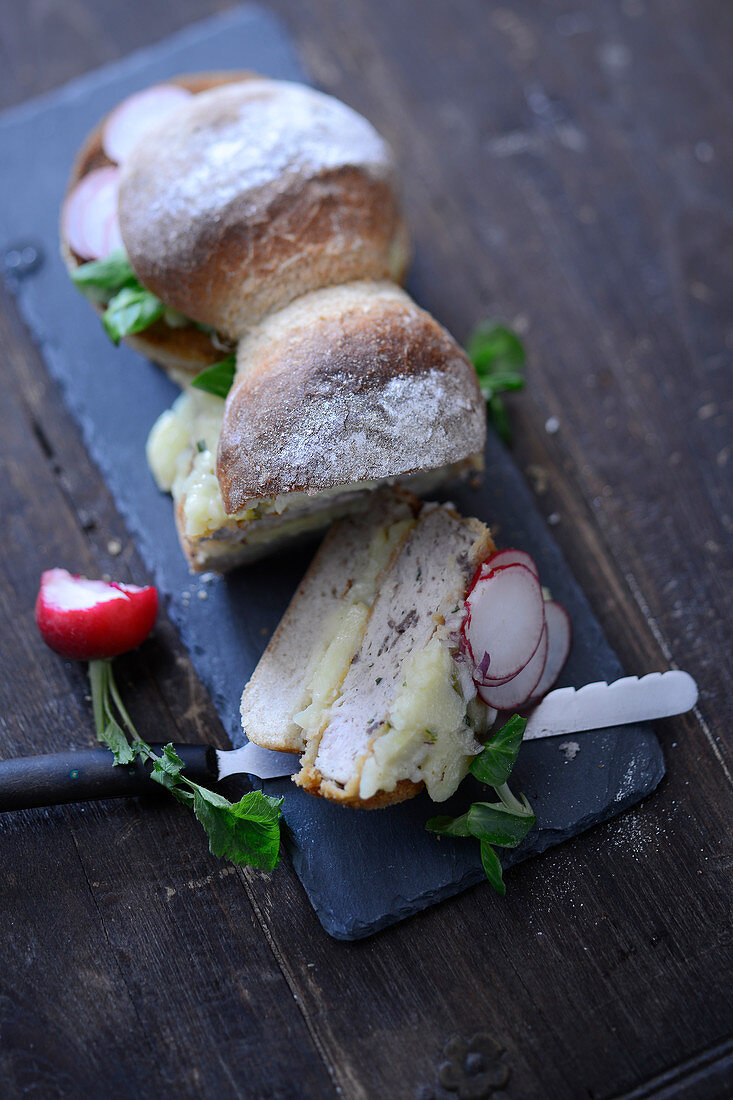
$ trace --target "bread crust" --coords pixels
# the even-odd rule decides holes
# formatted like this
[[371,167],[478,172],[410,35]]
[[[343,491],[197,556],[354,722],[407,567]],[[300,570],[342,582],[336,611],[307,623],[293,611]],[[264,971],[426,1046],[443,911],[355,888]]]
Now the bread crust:
[[217,473],[227,514],[238,512],[250,498],[294,491],[317,492],[343,484],[396,477],[416,471],[438,468],[483,452],[486,432],[485,406],[473,365],[451,335],[393,283],[357,283],[315,291],[269,319],[238,350],[238,374],[227,399],[217,458]]
[[297,773],[297,785],[315,797],[324,797],[342,806],[367,810],[384,808],[415,797],[424,789],[424,782],[416,783],[408,779],[399,781],[392,791],[379,791],[367,799],[359,799],[357,783],[356,791],[346,790],[331,782],[322,778],[316,769],[311,767]]
[[141,281],[171,307],[235,340],[270,312],[316,287],[359,279],[402,278],[408,257],[407,234],[399,209],[394,170],[388,148],[369,123],[341,102],[305,86],[262,78],[217,88],[196,97],[176,111],[174,128],[159,127],[142,137],[123,167],[119,200],[120,229],[131,263]]
[[[210,335],[190,323],[176,329],[161,319],[142,332],[132,336],[123,337],[124,341],[136,351],[155,362],[177,379],[184,380],[196,375],[204,368],[222,359],[228,352],[214,344]],[[78,152],[72,167],[66,191],[66,197],[80,180],[93,170],[114,165],[103,150],[102,133],[107,116],[106,114],[89,134]],[[195,94],[228,83],[259,79],[258,74],[244,70],[183,74],[165,81],[186,88]],[[86,260],[73,250],[64,235],[62,223],[60,231],[61,255],[70,274]],[[104,309],[91,303],[100,316]]]

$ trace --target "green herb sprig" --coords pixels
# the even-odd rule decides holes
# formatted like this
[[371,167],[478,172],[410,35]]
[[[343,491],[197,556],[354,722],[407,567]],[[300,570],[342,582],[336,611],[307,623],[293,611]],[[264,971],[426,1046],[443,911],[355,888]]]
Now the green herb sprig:
[[479,840],[482,863],[488,880],[496,892],[503,896],[506,892],[501,865],[496,847],[515,848],[521,843],[535,823],[536,818],[528,801],[523,794],[518,800],[508,788],[508,780],[520,749],[527,721],[518,715],[513,715],[471,763],[470,770],[474,777],[494,788],[500,801],[493,803],[478,802],[472,804],[465,813],[457,817],[439,815],[426,821],[426,829],[441,835],[456,837],[472,837]]
[[122,248],[112,252],[103,259],[83,263],[72,271],[71,278],[79,290],[87,296],[100,303],[106,303],[124,287],[139,288],[140,284],[131,266],[126,253]]
[[143,286],[137,278],[123,249],[117,249],[103,259],[85,263],[76,268],[71,275],[73,282],[86,296],[99,305],[106,305],[102,320],[105,331],[116,346],[122,337],[143,331],[164,315],[165,307],[163,302]]
[[140,332],[148,328],[163,315],[165,308],[161,300],[144,288],[125,287],[110,300],[102,318],[104,328],[113,343],[118,345],[122,337]]
[[504,442],[511,443],[511,428],[504,404],[499,394],[521,390],[524,385],[523,370],[525,362],[525,350],[517,335],[508,328],[492,321],[485,321],[478,325],[470,335],[466,350],[476,369],[481,389],[486,400],[489,417]]
[[280,823],[282,798],[272,798],[256,790],[246,793],[241,800],[235,803],[189,779],[183,770],[185,766],[172,745],[167,743],[160,756],[139,736],[120,696],[109,659],[90,660],[89,671],[97,740],[109,748],[116,764],[130,765],[138,756],[152,762],[151,779],[168,789],[177,800],[191,807],[208,836],[210,850],[213,855],[225,858],[237,865],[248,865],[269,872],[278,864],[280,849]]
[[224,359],[208,367],[195,377],[191,384],[194,387],[225,399],[234,381],[236,366],[235,354],[233,353]]
[[72,274],[72,279],[81,292],[100,306],[107,306],[102,315],[102,323],[112,343],[118,344],[122,338],[147,329],[164,315],[165,307],[161,300],[144,287],[133,271],[125,249],[116,249],[102,260],[91,260],[85,264],[80,264]]

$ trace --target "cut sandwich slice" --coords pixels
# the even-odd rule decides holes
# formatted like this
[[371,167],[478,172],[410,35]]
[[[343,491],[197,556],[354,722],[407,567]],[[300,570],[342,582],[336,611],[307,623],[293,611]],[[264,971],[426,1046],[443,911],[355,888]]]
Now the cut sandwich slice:
[[472,667],[460,640],[466,599],[473,575],[494,549],[489,531],[479,520],[462,518],[451,505],[423,504],[408,493],[386,491],[375,495],[366,514],[337,524],[327,536],[242,696],[243,729],[250,740],[269,749],[302,753],[302,766],[294,781],[307,791],[348,805],[373,809],[409,798],[425,786],[431,798],[441,802],[454,792],[497,714],[477,696]]
[[472,364],[450,334],[393,283],[361,281],[311,292],[266,319],[238,344],[236,378],[226,400],[190,389],[155,424],[148,443],[148,459],[160,488],[173,492],[180,540],[193,570],[224,570],[259,557],[303,535],[325,529],[335,519],[366,509],[372,490],[395,483],[425,494],[452,478],[480,469],[485,436],[485,407]]

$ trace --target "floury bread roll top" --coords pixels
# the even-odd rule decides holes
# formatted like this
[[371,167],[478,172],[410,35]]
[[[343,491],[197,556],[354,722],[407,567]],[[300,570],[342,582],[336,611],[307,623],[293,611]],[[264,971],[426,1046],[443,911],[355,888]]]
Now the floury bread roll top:
[[[166,307],[163,317],[123,339],[180,380],[223,358],[246,328],[309,289],[353,279],[402,279],[409,257],[407,232],[401,216],[393,163],[388,147],[368,121],[344,104],[311,88],[242,71],[183,75],[127,97],[90,132],[73,165],[61,218],[61,251],[71,275],[86,261],[102,259],[123,245],[140,285],[158,296]],[[92,299],[98,309],[106,303],[97,296]]]
[[465,775],[496,714],[479,699],[470,669],[460,661],[460,631],[465,614],[465,599],[473,575],[495,548],[487,528],[477,520],[461,518],[450,505],[422,504],[408,493],[384,492],[374,495],[368,513],[336,524],[325,540],[244,691],[240,708],[246,737],[265,748],[304,754],[295,781],[309,792],[348,805],[371,809],[410,798],[425,785],[433,801],[449,798]]
[[312,289],[359,279],[401,279],[408,259],[407,236],[398,205],[393,164],[388,147],[368,121],[336,99],[303,85],[261,78],[225,85],[195,96],[140,139],[123,167],[119,195],[119,224],[125,248],[140,281],[171,307],[235,340],[265,316]]
[[158,420],[148,443],[148,458],[160,486],[173,492],[181,541],[193,569],[227,569],[325,527],[335,519],[367,508],[369,495],[375,488],[397,483],[423,493],[479,467],[485,439],[485,409],[473,367],[454,339],[394,283],[362,281],[310,292],[263,321],[239,342],[235,380],[227,400],[191,391]]

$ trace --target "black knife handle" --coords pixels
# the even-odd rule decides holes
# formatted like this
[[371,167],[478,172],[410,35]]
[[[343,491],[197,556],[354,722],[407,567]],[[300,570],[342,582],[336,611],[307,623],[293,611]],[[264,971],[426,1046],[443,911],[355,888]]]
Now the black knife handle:
[[[27,808],[114,797],[126,797],[152,793],[160,788],[150,778],[152,764],[139,758],[131,765],[114,765],[110,751],[104,748],[88,750],[79,750],[0,761],[0,812]],[[204,786],[216,783],[218,778],[218,763],[214,746],[176,744],[174,748],[185,764],[185,775]],[[160,755],[164,745],[150,745],[156,755]]]

